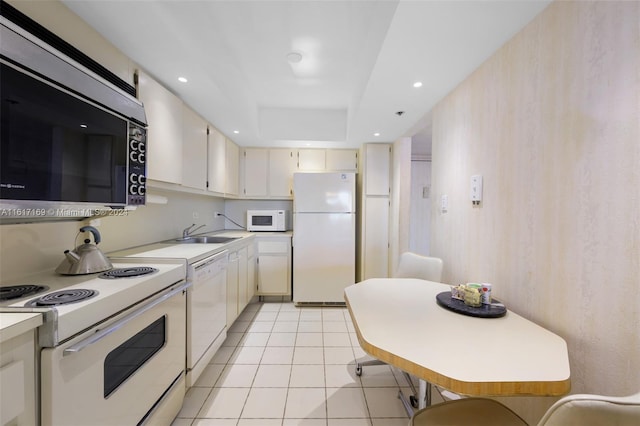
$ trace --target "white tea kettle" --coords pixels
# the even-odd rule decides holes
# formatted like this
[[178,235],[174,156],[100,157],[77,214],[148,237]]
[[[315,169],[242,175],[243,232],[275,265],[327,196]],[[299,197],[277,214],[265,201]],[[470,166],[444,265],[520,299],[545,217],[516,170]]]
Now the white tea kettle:
[[85,226],[80,228],[79,232],[92,232],[95,244],[90,244],[90,239],[85,239],[83,244],[77,247],[73,251],[67,250],[64,252],[65,258],[61,264],[56,268],[55,272],[64,275],[78,275],[102,272],[113,268],[111,262],[97,246],[101,240],[99,231],[94,226]]

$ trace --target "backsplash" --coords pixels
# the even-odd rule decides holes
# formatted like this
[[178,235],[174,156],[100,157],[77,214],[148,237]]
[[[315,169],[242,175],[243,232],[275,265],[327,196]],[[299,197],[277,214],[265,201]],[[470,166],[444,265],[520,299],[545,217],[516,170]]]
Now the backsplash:
[[[218,198],[181,193],[154,191],[154,193],[166,198],[167,204],[148,204],[121,217],[106,217],[99,219],[99,225],[95,225],[101,234],[102,240],[99,246],[104,253],[177,237],[181,235],[183,229],[194,223],[207,225],[197,233],[224,229],[225,224],[222,217],[214,218],[214,211],[224,212],[225,200]],[[0,280],[6,280],[37,272],[55,268],[62,261],[64,250],[73,249],[78,231],[82,226],[90,224],[88,220],[9,225],[0,225]]]

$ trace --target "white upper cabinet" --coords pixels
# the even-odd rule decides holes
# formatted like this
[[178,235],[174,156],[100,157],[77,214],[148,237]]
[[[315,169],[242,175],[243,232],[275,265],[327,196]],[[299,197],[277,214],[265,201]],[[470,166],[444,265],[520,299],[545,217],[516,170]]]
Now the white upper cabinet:
[[298,149],[298,171],[346,171],[357,172],[358,167],[357,150],[351,149],[316,149],[311,148],[307,149]]
[[239,161],[240,157],[239,153],[240,151],[238,146],[232,141],[226,138],[225,173],[226,178],[225,189],[225,193],[231,195],[237,196],[239,193]]
[[326,153],[324,149],[298,149],[298,171],[324,171],[326,166]]
[[351,149],[326,149],[252,148],[243,149],[241,173],[243,178],[241,195],[248,198],[292,198],[293,174],[298,171],[309,172],[342,171],[357,172],[358,166],[358,151]]
[[295,151],[291,149],[279,148],[272,149],[258,148],[248,148],[243,150],[243,154],[242,159],[243,163],[241,168],[244,179],[242,195],[249,198],[291,197],[292,191],[293,174],[296,170],[296,158]]
[[357,172],[358,168],[358,155],[357,150],[347,149],[328,149],[326,152],[326,171],[344,171]]
[[226,178],[226,139],[224,135],[212,126],[209,126],[208,143],[208,171],[207,175],[208,185],[207,189],[212,192],[223,194],[225,192]]
[[267,196],[268,194],[267,178],[268,172],[268,160],[269,152],[267,149],[253,148],[244,149],[243,155],[244,159],[244,186],[243,195],[248,197]]
[[296,160],[294,150],[284,148],[280,149],[269,149],[269,195],[276,197],[291,197],[293,188],[293,174],[296,169]]
[[378,195],[385,196],[390,194],[391,158],[390,144],[367,144],[365,154],[366,168],[365,177],[365,195]]
[[192,110],[183,104],[183,134],[182,141],[183,145],[182,168],[182,185],[188,187],[205,190],[206,189],[207,175],[207,122]]
[[182,122],[183,110],[183,104],[180,99],[146,74],[139,72],[139,98],[143,102],[148,122],[147,139],[147,174],[149,179],[178,184],[182,184],[183,148],[182,144],[183,130]]

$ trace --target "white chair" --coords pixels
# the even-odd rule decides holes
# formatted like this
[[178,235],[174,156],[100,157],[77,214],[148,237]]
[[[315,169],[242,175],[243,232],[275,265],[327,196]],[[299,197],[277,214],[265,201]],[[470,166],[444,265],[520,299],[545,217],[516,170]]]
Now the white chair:
[[[640,425],[640,393],[625,397],[617,397],[583,394],[570,395],[561,399],[551,406],[536,426],[636,426]],[[492,399],[478,398],[466,398],[434,405],[416,412],[410,420],[409,426],[440,426],[451,425],[462,426],[466,425],[473,426],[529,426],[524,420],[504,405]]]
[[441,279],[443,267],[443,261],[439,258],[425,256],[410,252],[404,252],[400,257],[398,267],[394,275],[394,278],[414,278],[427,280],[437,282],[441,282]]
[[[398,266],[393,278],[414,278],[437,282],[441,282],[443,266],[443,262],[440,258],[425,256],[410,252],[405,252],[401,254]],[[362,367],[373,365],[383,365],[387,363],[376,359],[356,363],[356,375],[361,376],[363,372]],[[412,389],[413,393],[410,398],[411,405],[417,409],[418,403],[416,396],[416,391],[413,385],[413,382],[408,374],[404,373]],[[426,400],[430,400],[430,395],[428,395]],[[411,409],[406,407],[408,412]],[[406,404],[404,398],[402,402]]]

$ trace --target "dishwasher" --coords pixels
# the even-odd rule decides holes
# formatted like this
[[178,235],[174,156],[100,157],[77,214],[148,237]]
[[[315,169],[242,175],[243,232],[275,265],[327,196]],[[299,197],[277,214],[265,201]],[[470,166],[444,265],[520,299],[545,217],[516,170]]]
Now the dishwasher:
[[193,386],[222,344],[226,337],[226,272],[228,260],[228,251],[221,252],[189,265],[186,277],[192,281],[192,285],[187,292],[187,363],[186,382],[187,388]]

